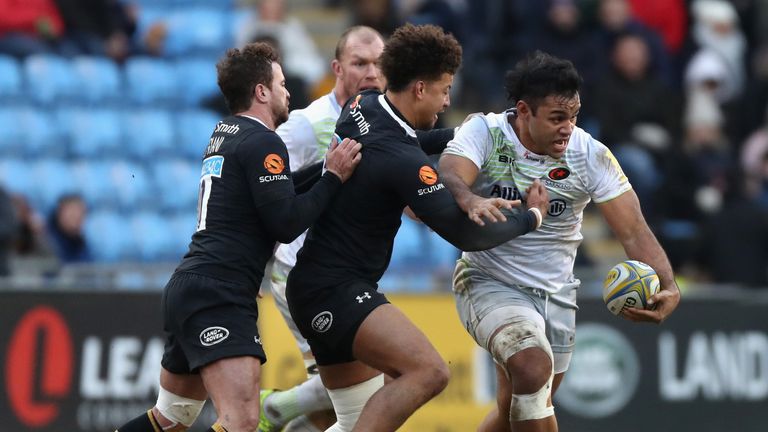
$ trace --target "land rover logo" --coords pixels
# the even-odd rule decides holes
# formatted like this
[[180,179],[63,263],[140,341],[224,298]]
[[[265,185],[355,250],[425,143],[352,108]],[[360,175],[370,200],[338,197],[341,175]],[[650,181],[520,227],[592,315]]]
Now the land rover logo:
[[579,324],[577,329],[576,348],[567,374],[555,396],[557,404],[575,415],[592,418],[597,418],[609,416],[619,411],[629,403],[637,388],[640,375],[640,366],[636,350],[621,333],[605,325],[593,323]]
[[205,329],[201,332],[199,337],[200,341],[203,346],[211,346],[219,343],[226,339],[229,335],[229,331],[225,328],[217,326],[209,327]]
[[329,330],[332,324],[333,320],[333,314],[329,311],[323,311],[315,316],[312,320],[311,325],[314,330],[319,333],[323,333]]

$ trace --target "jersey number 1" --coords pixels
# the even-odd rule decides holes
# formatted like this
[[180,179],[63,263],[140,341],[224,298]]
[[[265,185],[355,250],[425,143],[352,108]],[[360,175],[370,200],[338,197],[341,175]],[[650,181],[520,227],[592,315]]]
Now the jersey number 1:
[[197,226],[196,231],[201,231],[206,229],[206,223],[208,206],[208,202],[210,198],[213,182],[213,177],[221,177],[223,168],[224,156],[217,155],[204,159],[201,173],[197,213]]

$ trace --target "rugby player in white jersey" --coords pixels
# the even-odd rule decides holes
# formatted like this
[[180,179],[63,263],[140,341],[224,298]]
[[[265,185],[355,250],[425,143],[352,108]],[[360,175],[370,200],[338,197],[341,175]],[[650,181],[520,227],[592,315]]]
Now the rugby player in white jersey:
[[661,290],[649,300],[656,306],[654,310],[628,309],[623,316],[629,320],[662,323],[679,304],[680,296],[669,260],[645,221],[636,195],[610,150],[575,124],[581,104],[579,96],[580,77],[570,62],[539,52],[518,63],[506,76],[505,87],[514,107],[502,113],[493,113],[473,118],[459,130],[441,157],[439,174],[462,208],[478,225],[501,217],[498,209],[477,197],[498,197],[508,199],[525,199],[527,189],[537,178],[545,185],[550,197],[549,213],[538,230],[486,251],[464,253],[455,270],[453,284],[460,319],[472,337],[495,358],[498,383],[497,406],[480,425],[479,431],[558,431],[552,398],[568,367],[574,345],[577,288],[580,282],[573,275],[574,258],[582,237],[580,230],[585,206],[593,200],[630,258],[646,262],[654,268],[660,277]]

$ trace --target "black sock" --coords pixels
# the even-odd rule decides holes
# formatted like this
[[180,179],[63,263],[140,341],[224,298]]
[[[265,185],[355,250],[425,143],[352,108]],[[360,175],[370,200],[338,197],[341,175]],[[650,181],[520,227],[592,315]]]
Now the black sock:
[[204,432],[227,432],[227,430],[222,426],[218,423],[215,423],[207,430]]
[[162,430],[155,419],[151,409],[145,413],[135,418],[117,429],[115,432],[162,432]]

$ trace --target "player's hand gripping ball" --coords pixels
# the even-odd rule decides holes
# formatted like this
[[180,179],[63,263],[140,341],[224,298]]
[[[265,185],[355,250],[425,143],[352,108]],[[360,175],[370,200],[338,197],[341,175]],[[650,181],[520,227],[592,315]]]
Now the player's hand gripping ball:
[[615,315],[620,315],[625,308],[654,309],[655,305],[648,305],[648,299],[659,291],[659,279],[655,271],[648,265],[642,262],[634,260],[627,260],[616,265],[608,272],[603,285],[603,298],[609,311]]

